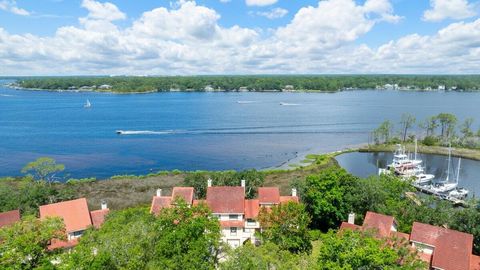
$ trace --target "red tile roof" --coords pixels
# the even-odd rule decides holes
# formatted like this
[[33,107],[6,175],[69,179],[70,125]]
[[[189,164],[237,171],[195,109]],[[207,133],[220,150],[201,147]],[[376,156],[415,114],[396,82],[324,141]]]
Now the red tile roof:
[[151,206],[150,213],[157,215],[159,214],[161,209],[166,208],[171,206],[172,198],[170,197],[162,197],[154,196],[152,202]]
[[70,248],[76,246],[78,243],[78,239],[74,239],[66,241],[61,240],[57,239],[52,239],[50,245],[48,245],[47,249],[51,251],[52,250],[59,249],[63,248],[64,249]]
[[244,207],[245,195],[245,190],[243,187],[223,186],[217,186],[213,187],[207,187],[207,196],[206,200],[208,205],[213,213],[244,213],[245,209]]
[[410,241],[418,242],[434,246],[434,250],[432,260],[432,267],[451,270],[464,270],[470,268],[470,261],[473,245],[473,237],[472,235],[453,230],[421,223],[415,222],[414,221]]
[[340,228],[340,230],[349,229],[354,230],[358,230],[362,228],[363,227],[353,224],[351,224],[347,222],[342,222]]
[[377,235],[381,237],[389,237],[391,232],[392,227],[394,223],[394,218],[391,216],[384,215],[372,212],[367,212],[363,224],[363,229],[372,229],[376,230]]
[[256,219],[258,216],[260,208],[259,201],[258,199],[253,199],[251,200],[245,200],[245,218],[248,219]]
[[260,204],[279,204],[280,202],[280,195],[279,188],[277,187],[260,187],[258,190],[258,198],[260,202]]
[[480,270],[480,256],[472,255],[471,254],[470,262],[470,266],[469,270]]
[[193,201],[194,193],[194,188],[192,187],[174,187],[172,193],[172,200],[175,200],[176,197],[179,197],[183,199],[187,204],[191,205]]
[[228,221],[220,221],[220,224],[221,228],[227,228],[234,227],[243,228],[244,226],[244,222],[242,221],[234,220],[230,220]]
[[109,209],[102,209],[104,210],[99,210],[91,211],[90,213],[93,226],[98,229],[104,223],[106,215],[109,213]]
[[200,204],[202,204],[206,202],[205,200],[193,200],[193,205],[196,206]]
[[299,203],[299,198],[296,196],[280,196],[280,203],[293,202]]
[[396,232],[392,232],[393,236],[398,239],[404,239],[408,241],[410,239],[410,235],[409,234],[395,231]]
[[0,228],[6,226],[10,225],[16,222],[20,221],[20,211],[18,210],[11,210],[13,211],[9,211],[1,213],[0,214]]
[[46,205],[40,206],[40,218],[43,219],[49,217],[59,217],[63,218],[64,223],[65,227],[67,233],[84,230],[91,226],[92,224],[89,210],[88,209],[87,202],[85,198],[67,201]]
[[428,264],[428,266],[431,266],[432,254],[422,253],[423,252],[418,252],[418,255],[420,259]]

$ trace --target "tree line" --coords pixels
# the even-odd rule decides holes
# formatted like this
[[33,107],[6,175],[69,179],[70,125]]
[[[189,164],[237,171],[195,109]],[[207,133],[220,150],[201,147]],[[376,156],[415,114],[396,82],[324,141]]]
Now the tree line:
[[[460,124],[458,119],[454,114],[448,113],[442,113],[429,117],[423,121],[417,122],[416,117],[408,113],[404,113],[401,117],[399,124],[398,122],[399,129],[395,130],[395,124],[389,120],[382,122],[372,133],[373,140],[375,144],[386,143],[391,143],[410,142],[417,138],[421,139],[421,143],[425,145],[431,146],[435,145],[461,147],[473,149],[480,149],[480,127],[476,132],[473,126],[474,118],[467,118]],[[416,124],[418,130],[420,130],[422,135],[416,136],[414,130]]]
[[[221,90],[230,91],[242,90],[255,91],[282,90],[283,89],[292,90],[335,91],[345,89],[374,89],[378,86],[393,85],[406,89],[436,89],[440,86],[453,90],[480,90],[480,76],[474,75],[354,75],[282,75],[270,76],[262,75],[260,76],[176,76],[154,77],[130,77],[126,76],[112,77],[38,77],[18,78],[17,83],[18,87],[54,90],[80,89],[82,87],[96,87],[96,90],[103,91],[128,92],[167,91],[173,90],[189,91]],[[102,85],[108,85],[112,88],[104,89],[98,89]]]

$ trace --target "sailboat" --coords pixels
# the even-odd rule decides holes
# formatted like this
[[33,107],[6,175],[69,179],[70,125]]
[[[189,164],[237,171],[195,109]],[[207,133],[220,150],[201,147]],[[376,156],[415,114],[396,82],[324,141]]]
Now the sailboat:
[[91,104],[89,100],[87,98],[86,104],[85,102],[84,108],[90,108],[91,106]]
[[458,170],[455,182],[450,182],[451,159],[451,146],[449,149],[448,163],[447,166],[447,175],[445,181],[440,182],[433,185],[431,189],[435,192],[438,193],[444,193],[449,192],[457,188],[458,184],[459,176],[460,169],[461,159],[459,159],[459,162],[457,170]]

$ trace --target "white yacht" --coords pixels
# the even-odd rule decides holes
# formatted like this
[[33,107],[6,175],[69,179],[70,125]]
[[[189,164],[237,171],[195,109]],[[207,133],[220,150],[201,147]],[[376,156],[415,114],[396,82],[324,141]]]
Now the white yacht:
[[395,150],[393,160],[391,164],[387,166],[387,170],[392,168],[399,174],[403,174],[403,172],[412,170],[414,169],[422,163],[422,160],[418,160],[417,157],[417,141],[415,141],[415,150],[414,159],[410,158],[406,151],[405,146],[404,146],[400,144],[397,145],[397,149]]

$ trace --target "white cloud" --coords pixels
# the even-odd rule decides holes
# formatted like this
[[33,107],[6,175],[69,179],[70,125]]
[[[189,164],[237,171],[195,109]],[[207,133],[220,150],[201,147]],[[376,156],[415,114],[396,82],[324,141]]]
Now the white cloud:
[[265,17],[272,20],[275,19],[281,18],[288,14],[288,10],[281,8],[274,8],[270,10],[262,12],[260,11],[255,13],[256,15]]
[[251,6],[266,6],[274,4],[279,0],[246,0],[246,5]]
[[82,7],[86,8],[89,12],[88,17],[90,19],[104,20],[109,21],[122,20],[126,18],[126,14],[120,11],[117,6],[109,2],[102,3],[97,1],[91,0],[82,0]]
[[475,5],[468,2],[468,0],[430,0],[431,9],[425,11],[423,16],[423,20],[428,21],[440,21],[448,18],[453,19],[463,19],[475,16],[477,14]]
[[470,23],[454,23],[429,36],[413,34],[391,41],[377,47],[370,47],[364,44],[358,44],[359,38],[366,34],[378,23],[398,21],[388,1],[372,0],[359,4],[353,0],[323,0],[316,6],[304,7],[297,12],[290,23],[267,32],[238,26],[224,27],[219,24],[220,16],[215,10],[197,4],[193,1],[183,1],[175,8],[158,8],[146,12],[124,29],[111,21],[120,16],[103,18],[91,10],[89,16],[82,18],[80,26],[67,26],[59,28],[53,36],[44,37],[28,34],[11,34],[0,28],[0,75],[130,74],[186,75],[191,74],[328,73],[480,73],[480,19]]
[[31,13],[28,11],[17,6],[16,0],[1,0],[0,3],[0,9],[17,15],[25,16],[29,16]]

